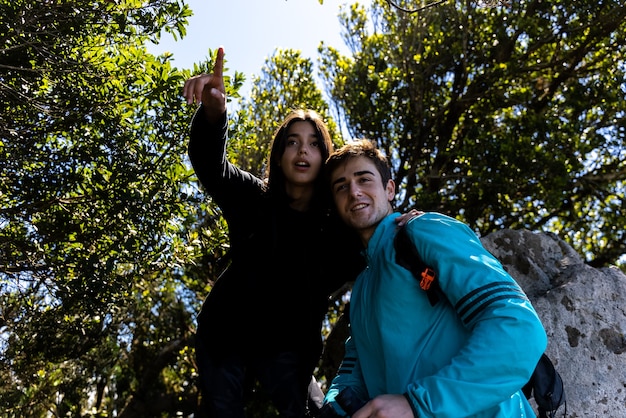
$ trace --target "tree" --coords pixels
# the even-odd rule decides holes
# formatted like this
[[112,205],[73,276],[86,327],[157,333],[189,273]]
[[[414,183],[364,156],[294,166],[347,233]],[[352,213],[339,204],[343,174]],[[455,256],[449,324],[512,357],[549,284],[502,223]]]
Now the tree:
[[[117,0],[113,2],[0,0],[0,155],[0,404],[6,417],[79,416],[190,416],[198,403],[193,348],[195,315],[228,257],[227,227],[217,208],[198,185],[186,159],[189,121],[196,107],[184,106],[180,94],[183,81],[192,73],[210,71],[214,50],[190,72],[170,67],[170,56],[152,57],[143,46],[163,31],[184,37],[189,8],[175,0]],[[341,57],[333,48],[322,48],[322,74],[333,99],[333,120],[312,76],[312,63],[293,50],[279,51],[269,59],[248,100],[231,117],[229,159],[261,176],[275,125],[291,106],[309,106],[326,115],[338,146],[343,141],[335,120],[341,120],[354,136],[376,137],[393,158],[395,172],[401,181],[399,206],[441,210],[469,221],[480,234],[503,227],[553,230],[567,236],[596,265],[612,262],[624,251],[624,44],[624,7],[614,2],[551,3],[529,2],[507,8],[477,9],[468,4],[442,4],[418,15],[402,13],[379,0],[373,9],[371,25],[364,9],[355,5],[343,16],[354,57]],[[227,96],[236,101],[244,77],[227,72]],[[258,416],[269,416],[265,405],[259,403]],[[329,315],[333,323],[341,307]]]
[[149,1],[121,0],[113,2],[4,0],[0,2],[1,49],[0,172],[0,357],[0,400],[5,416],[120,416],[173,415],[177,411],[192,411],[195,406],[192,363],[189,346],[194,308],[198,303],[192,290],[203,285],[192,280],[183,283],[183,268],[200,247],[191,245],[196,238],[186,227],[196,221],[195,212],[201,197],[188,188],[192,174],[183,158],[186,153],[184,138],[191,114],[181,103],[180,90],[187,73],[171,68],[168,56],[155,58],[146,52],[145,42],[158,39],[162,30],[183,37],[190,9],[177,1]]
[[[352,135],[374,138],[392,159],[401,194],[396,205],[401,209],[416,205],[421,209],[445,212],[467,222],[481,235],[503,228],[557,232],[594,266],[617,264],[626,255],[624,185],[626,170],[624,78],[625,67],[626,6],[616,1],[544,2],[513,2],[507,7],[481,8],[470,2],[447,2],[415,14],[402,12],[382,0],[373,1],[370,20],[364,7],[355,4],[342,12],[346,43],[351,49],[352,57],[341,56],[333,47],[321,48],[321,73],[335,108],[339,110]],[[408,6],[416,2],[393,2]]]

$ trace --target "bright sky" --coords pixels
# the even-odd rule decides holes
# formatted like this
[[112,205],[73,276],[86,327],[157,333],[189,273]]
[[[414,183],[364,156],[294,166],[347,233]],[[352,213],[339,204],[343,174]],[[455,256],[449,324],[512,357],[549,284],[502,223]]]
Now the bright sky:
[[[247,80],[240,92],[245,97],[249,92],[252,75],[259,75],[266,59],[273,54],[276,49],[296,49],[302,51],[302,56],[310,58],[317,67],[317,48],[322,41],[347,55],[347,49],[341,37],[341,28],[338,17],[341,5],[354,3],[354,0],[324,0],[322,5],[318,0],[186,0],[194,15],[190,17],[185,38],[175,42],[170,34],[163,34],[160,44],[156,46],[149,45],[150,52],[157,55],[167,51],[173,53],[174,65],[179,68],[192,69],[194,62],[199,62],[208,57],[208,50],[223,46],[225,50],[226,67],[231,75],[235,71],[243,72]],[[361,0],[360,4],[369,4],[366,0]]]

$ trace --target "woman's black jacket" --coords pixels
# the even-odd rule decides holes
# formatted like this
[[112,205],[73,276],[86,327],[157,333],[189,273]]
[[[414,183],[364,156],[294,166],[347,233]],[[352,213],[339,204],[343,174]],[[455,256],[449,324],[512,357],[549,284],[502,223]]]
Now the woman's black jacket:
[[199,326],[197,338],[202,338],[214,355],[236,353],[248,355],[262,355],[285,351],[297,351],[315,365],[322,351],[321,325],[328,308],[329,295],[347,282],[353,281],[362,268],[361,247],[356,234],[343,224],[334,213],[324,210],[303,213],[291,209],[287,203],[273,198],[266,192],[261,179],[231,164],[227,159],[227,115],[216,126],[209,124],[200,107],[192,122],[189,155],[197,177],[214,203],[218,205],[228,225],[230,244],[231,263],[207,296],[198,319]]

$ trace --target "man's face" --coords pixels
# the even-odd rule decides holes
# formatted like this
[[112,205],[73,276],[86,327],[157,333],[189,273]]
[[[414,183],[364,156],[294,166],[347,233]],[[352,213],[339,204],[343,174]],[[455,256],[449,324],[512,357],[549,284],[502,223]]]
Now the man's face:
[[358,231],[364,243],[368,241],[380,221],[393,211],[391,204],[395,194],[395,183],[390,179],[385,186],[382,182],[381,177],[372,161],[366,157],[349,158],[345,163],[332,172],[330,181],[334,200],[339,214],[345,223]]

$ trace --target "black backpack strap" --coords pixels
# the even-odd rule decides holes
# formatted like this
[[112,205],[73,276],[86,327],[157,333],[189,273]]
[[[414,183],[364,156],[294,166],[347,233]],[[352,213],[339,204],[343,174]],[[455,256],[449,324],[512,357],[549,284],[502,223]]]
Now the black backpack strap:
[[408,235],[405,227],[399,227],[394,240],[394,245],[396,252],[396,263],[410,271],[420,283],[420,287],[426,292],[431,306],[433,306],[439,301],[439,285],[436,274],[433,268],[424,263],[415,246]]

